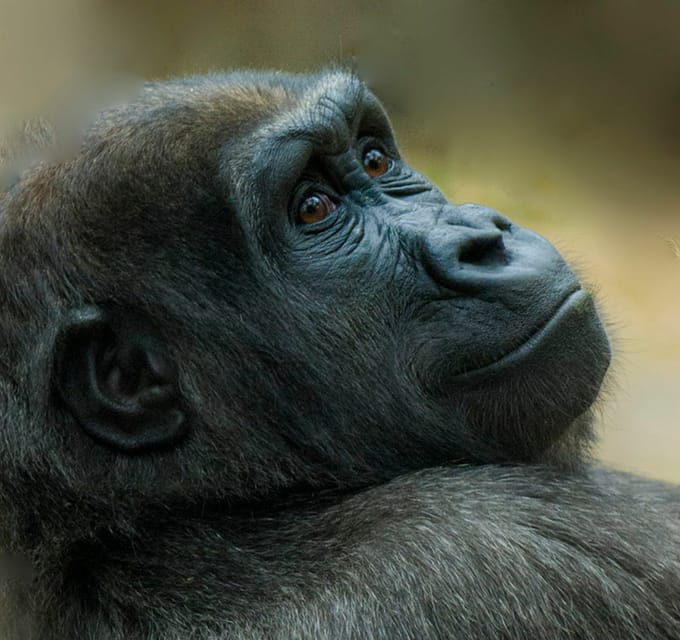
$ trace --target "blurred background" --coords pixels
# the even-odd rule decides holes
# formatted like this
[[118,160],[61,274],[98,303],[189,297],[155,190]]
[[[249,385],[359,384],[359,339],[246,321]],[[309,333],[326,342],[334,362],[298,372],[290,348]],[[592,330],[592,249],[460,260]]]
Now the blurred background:
[[200,0],[0,0],[0,129],[10,130],[28,117],[43,115],[55,123],[61,140],[68,140],[95,108],[123,98],[144,79],[241,67],[313,70],[335,62],[357,69],[387,105],[407,160],[434,180],[454,202],[473,201],[487,203],[552,240],[600,292],[599,299],[616,338],[615,363],[600,410],[602,439],[597,455],[609,464],[658,478],[680,481],[680,0],[463,0],[416,3],[407,0],[326,2],[275,0],[240,2]]

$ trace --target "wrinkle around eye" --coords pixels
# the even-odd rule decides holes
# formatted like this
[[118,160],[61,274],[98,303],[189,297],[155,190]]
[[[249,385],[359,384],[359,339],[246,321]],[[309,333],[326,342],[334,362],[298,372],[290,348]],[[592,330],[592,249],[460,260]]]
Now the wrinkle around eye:
[[338,253],[350,253],[363,240],[365,233],[363,216],[353,214],[343,221],[330,225],[325,229],[305,236],[296,249],[323,257]]
[[414,195],[428,191],[433,189],[432,184],[418,176],[410,174],[401,174],[393,176],[387,176],[379,180],[383,193],[396,197]]
[[376,179],[376,183],[385,195],[397,197],[414,195],[433,190],[432,184],[422,176],[404,165],[398,167],[398,171],[392,171]]
[[397,197],[403,197],[421,194],[433,190],[432,186],[428,184],[416,184],[412,183],[386,188],[383,190],[386,195]]

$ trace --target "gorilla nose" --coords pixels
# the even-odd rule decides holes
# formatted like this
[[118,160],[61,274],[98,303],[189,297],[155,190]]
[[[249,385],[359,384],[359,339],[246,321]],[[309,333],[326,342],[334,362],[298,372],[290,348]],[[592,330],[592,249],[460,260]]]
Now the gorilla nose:
[[463,292],[477,291],[486,286],[510,261],[503,235],[511,226],[508,220],[493,210],[473,205],[452,208],[430,229],[423,240],[423,262],[428,273],[438,284]]

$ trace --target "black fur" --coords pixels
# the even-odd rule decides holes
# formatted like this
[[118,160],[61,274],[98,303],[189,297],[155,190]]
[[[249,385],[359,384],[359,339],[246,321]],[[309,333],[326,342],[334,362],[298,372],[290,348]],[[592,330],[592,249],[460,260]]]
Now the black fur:
[[[591,468],[584,463],[591,439],[590,410],[609,362],[609,345],[592,300],[550,244],[491,210],[475,205],[454,206],[401,160],[381,106],[354,76],[332,72],[311,76],[248,73],[202,77],[149,85],[133,103],[100,114],[75,158],[30,169],[0,200],[0,492],[4,633],[9,639],[351,638],[364,639],[680,638],[680,514],[677,489]],[[297,215],[302,202],[316,193],[333,203],[324,219],[307,225]],[[373,148],[391,160],[385,175],[370,177],[361,160]]]

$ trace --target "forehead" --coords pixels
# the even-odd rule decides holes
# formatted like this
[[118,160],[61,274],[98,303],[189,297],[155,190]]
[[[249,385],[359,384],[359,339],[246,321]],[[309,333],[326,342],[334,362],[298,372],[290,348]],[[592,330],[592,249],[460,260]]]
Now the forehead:
[[[132,102],[102,111],[87,131],[80,149],[74,156],[45,163],[26,173],[6,201],[0,198],[0,268],[7,243],[20,247],[21,234],[35,236],[34,243],[18,253],[33,254],[56,237],[62,256],[72,246],[81,254],[93,255],[102,264],[115,264],[119,253],[126,253],[128,262],[162,254],[169,246],[188,246],[190,237],[203,255],[219,235],[220,252],[227,237],[242,238],[235,229],[247,217],[248,205],[256,195],[262,168],[274,164],[286,175],[273,185],[267,176],[268,193],[286,185],[292,164],[300,162],[299,148],[330,140],[343,143],[367,111],[378,115],[379,105],[361,81],[351,74],[335,71],[309,75],[274,73],[216,74],[148,84]],[[62,262],[76,268],[78,255]],[[37,257],[30,260],[35,264],[44,260]],[[218,223],[222,235],[213,231]]]
[[[378,104],[365,86],[355,75],[340,70],[310,75],[305,74],[242,72],[182,78],[166,82],[148,83],[131,102],[102,111],[85,133],[79,153],[55,165],[48,161],[36,171],[28,173],[13,195],[13,218],[34,218],[43,213],[50,219],[57,218],[59,197],[63,195],[65,211],[96,202],[102,212],[128,209],[155,190],[162,190],[171,201],[188,201],[191,189],[220,171],[226,191],[240,192],[239,185],[251,178],[259,159],[267,160],[269,152],[296,138],[326,141],[337,137],[338,123],[343,130],[368,103]],[[227,169],[221,160],[229,157]],[[44,196],[50,193],[50,203]]]
[[124,138],[128,144],[135,133],[149,135],[149,128],[159,135],[169,126],[177,136],[186,131],[195,136],[196,131],[211,132],[218,127],[233,135],[247,132],[250,124],[255,123],[260,127],[269,122],[285,120],[292,122],[297,120],[324,119],[337,110],[349,112],[370,94],[363,83],[354,75],[340,71],[308,75],[281,73],[250,73],[214,74],[146,85],[136,99],[127,104],[101,112],[87,136],[88,140]]

